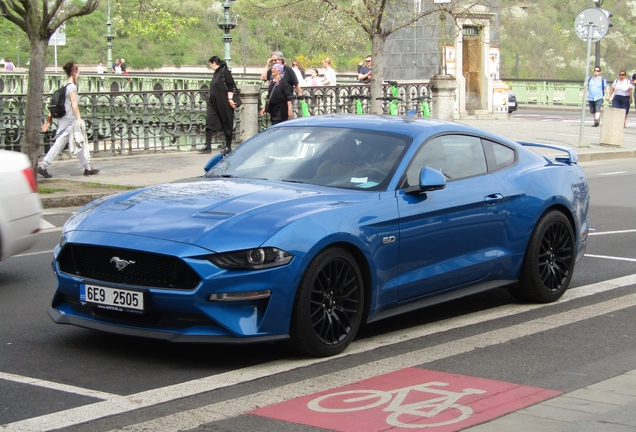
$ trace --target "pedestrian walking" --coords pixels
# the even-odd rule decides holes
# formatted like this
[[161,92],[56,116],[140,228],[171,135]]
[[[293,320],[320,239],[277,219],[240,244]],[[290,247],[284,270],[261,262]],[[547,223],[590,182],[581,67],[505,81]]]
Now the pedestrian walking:
[[[68,78],[66,87],[65,100],[66,113],[58,121],[57,133],[54,142],[37,169],[37,173],[46,178],[52,178],[52,175],[48,172],[48,168],[53,162],[61,150],[68,144],[71,133],[73,129],[86,131],[81,118],[78,102],[77,81],[80,73],[79,68],[72,60],[63,66],[63,70],[65,71]],[[88,150],[88,142],[84,139],[84,148],[76,153],[81,165],[85,168],[84,173],[85,176],[98,174],[99,170],[90,166],[90,153]],[[42,127],[42,132],[46,132],[50,126],[52,121],[52,117],[50,113],[46,121]]]
[[230,71],[228,70],[226,62],[222,60],[217,56],[212,56],[208,61],[211,69],[215,72],[210,83],[210,90],[207,104],[206,123],[206,138],[204,148],[199,151],[201,153],[211,153],[211,144],[214,133],[222,132],[225,137],[225,146],[223,150],[223,154],[228,154],[231,150],[232,137],[234,126],[234,111],[237,106],[233,99],[235,86],[235,82]]
[[336,73],[332,66],[332,62],[330,58],[325,58],[323,61],[323,66],[325,70],[323,78],[323,85],[328,86],[336,86]]
[[606,94],[606,90],[608,87],[607,81],[601,76],[601,66],[594,66],[594,75],[588,78],[588,100],[590,111],[594,119],[593,127],[598,127],[600,123],[601,108]]
[[626,121],[630,106],[633,101],[633,87],[631,83],[627,78],[625,70],[619,70],[619,78],[615,80],[609,91],[607,98],[609,100],[612,96],[614,94],[612,101],[612,107],[616,108],[625,109],[625,114],[624,127],[626,127]]
[[283,71],[283,66],[279,64],[273,64],[271,78],[269,85],[268,98],[265,106],[261,110],[260,114],[264,116],[265,112],[270,113],[271,124],[274,125],[293,117],[291,98],[293,94],[293,90],[287,81],[282,77]]

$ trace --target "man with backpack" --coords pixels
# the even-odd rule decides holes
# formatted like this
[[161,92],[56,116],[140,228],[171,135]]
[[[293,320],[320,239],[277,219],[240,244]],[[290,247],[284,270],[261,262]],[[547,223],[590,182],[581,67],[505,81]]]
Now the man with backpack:
[[[81,117],[78,103],[77,82],[79,75],[79,66],[72,61],[65,64],[63,68],[67,75],[68,81],[66,85],[59,89],[53,94],[47,120],[42,127],[42,132],[46,132],[51,124],[53,117],[58,119],[57,133],[54,142],[37,169],[37,173],[46,178],[51,178],[52,176],[47,169],[68,142],[72,134],[73,144],[78,143],[84,146],[76,154],[84,170],[85,176],[98,174],[99,170],[90,166],[90,153],[88,147],[88,142],[85,136],[85,129]],[[77,137],[77,131],[84,132],[84,136]]]
[[600,123],[600,115],[601,109],[605,95],[605,91],[608,87],[607,81],[600,75],[601,69],[598,65],[594,67],[594,75],[588,78],[587,87],[588,85],[588,99],[590,111],[594,118],[594,127],[598,127]]

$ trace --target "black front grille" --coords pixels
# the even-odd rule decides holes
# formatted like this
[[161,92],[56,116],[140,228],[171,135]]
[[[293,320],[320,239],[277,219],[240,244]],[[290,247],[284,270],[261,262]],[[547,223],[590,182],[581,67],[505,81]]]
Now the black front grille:
[[[73,275],[95,280],[121,284],[183,290],[192,290],[200,283],[200,276],[180,258],[171,256],[118,248],[99,246],[75,244],[66,244],[59,255],[58,260],[61,272]],[[115,257],[130,263],[120,271],[117,267]]]

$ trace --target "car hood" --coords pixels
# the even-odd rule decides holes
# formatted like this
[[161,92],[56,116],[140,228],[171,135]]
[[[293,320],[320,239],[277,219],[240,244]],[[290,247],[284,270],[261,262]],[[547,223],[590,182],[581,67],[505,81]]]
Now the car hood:
[[276,232],[293,221],[313,213],[324,211],[362,200],[377,199],[377,194],[318,187],[316,186],[265,182],[256,180],[227,179],[205,179],[201,181],[164,184],[121,194],[89,204],[73,216],[64,227],[64,231],[88,231],[136,235],[197,245],[216,252],[234,249],[241,246],[254,247],[261,244]]

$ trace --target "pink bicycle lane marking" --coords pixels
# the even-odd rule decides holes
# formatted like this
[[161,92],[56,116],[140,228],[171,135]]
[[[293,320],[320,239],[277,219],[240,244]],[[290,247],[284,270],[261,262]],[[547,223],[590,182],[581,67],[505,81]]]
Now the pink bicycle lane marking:
[[562,394],[553,390],[443,372],[414,368],[408,368],[371,378],[349,385],[332,389],[254,410],[250,414],[311,426],[345,432],[371,432],[393,430],[416,429],[439,432],[456,431],[485,422]]

